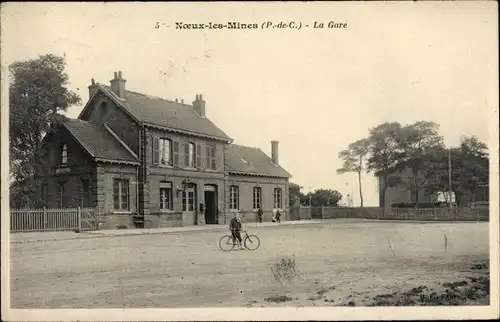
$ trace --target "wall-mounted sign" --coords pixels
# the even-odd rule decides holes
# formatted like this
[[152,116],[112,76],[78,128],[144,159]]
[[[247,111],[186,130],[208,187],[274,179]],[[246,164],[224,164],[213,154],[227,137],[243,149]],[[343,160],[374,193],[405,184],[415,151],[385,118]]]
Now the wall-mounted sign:
[[70,172],[70,168],[68,167],[65,167],[61,168],[56,168],[55,171],[56,174],[66,173]]

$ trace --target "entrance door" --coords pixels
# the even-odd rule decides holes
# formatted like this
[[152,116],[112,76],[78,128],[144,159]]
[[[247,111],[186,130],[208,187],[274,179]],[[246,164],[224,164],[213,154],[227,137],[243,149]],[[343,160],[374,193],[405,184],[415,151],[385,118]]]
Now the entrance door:
[[196,199],[196,186],[192,184],[191,184],[183,191],[182,198],[182,207],[184,220],[183,220],[185,224],[190,225],[194,225],[195,223]]
[[216,186],[212,185],[205,185],[204,189],[205,209],[205,223],[208,224],[217,224],[217,195]]

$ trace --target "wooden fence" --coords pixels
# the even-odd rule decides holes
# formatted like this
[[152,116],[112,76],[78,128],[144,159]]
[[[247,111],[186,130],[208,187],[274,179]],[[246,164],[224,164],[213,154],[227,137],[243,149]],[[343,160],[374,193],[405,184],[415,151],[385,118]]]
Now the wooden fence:
[[[295,214],[289,219],[293,220],[308,219],[324,219],[347,218],[390,220],[443,221],[489,221],[489,209],[484,207],[480,208],[430,208],[426,209],[404,208],[394,208],[386,210],[378,207],[351,208],[335,207],[309,207],[298,206],[290,208],[290,213]],[[300,216],[296,215],[300,213]]]
[[10,209],[10,232],[17,232],[66,231],[85,231],[98,229],[98,220],[97,213],[95,208],[74,208],[54,209],[45,208],[41,209]]

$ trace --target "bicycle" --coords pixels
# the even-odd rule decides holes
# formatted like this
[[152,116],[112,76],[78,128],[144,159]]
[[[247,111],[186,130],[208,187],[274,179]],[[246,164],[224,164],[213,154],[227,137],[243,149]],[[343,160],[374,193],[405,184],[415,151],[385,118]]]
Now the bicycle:
[[[260,246],[260,239],[255,235],[249,235],[246,230],[242,230],[242,232],[244,236],[242,236],[242,242],[245,248],[252,251],[258,249]],[[224,251],[231,251],[238,244],[233,238],[231,235],[223,235],[219,241],[219,247]]]

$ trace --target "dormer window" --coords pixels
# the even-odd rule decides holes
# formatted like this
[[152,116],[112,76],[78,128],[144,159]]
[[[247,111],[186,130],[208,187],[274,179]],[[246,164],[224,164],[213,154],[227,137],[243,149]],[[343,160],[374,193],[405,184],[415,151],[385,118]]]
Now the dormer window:
[[62,144],[61,149],[61,165],[67,165],[67,155],[68,153],[67,146],[66,144]]

